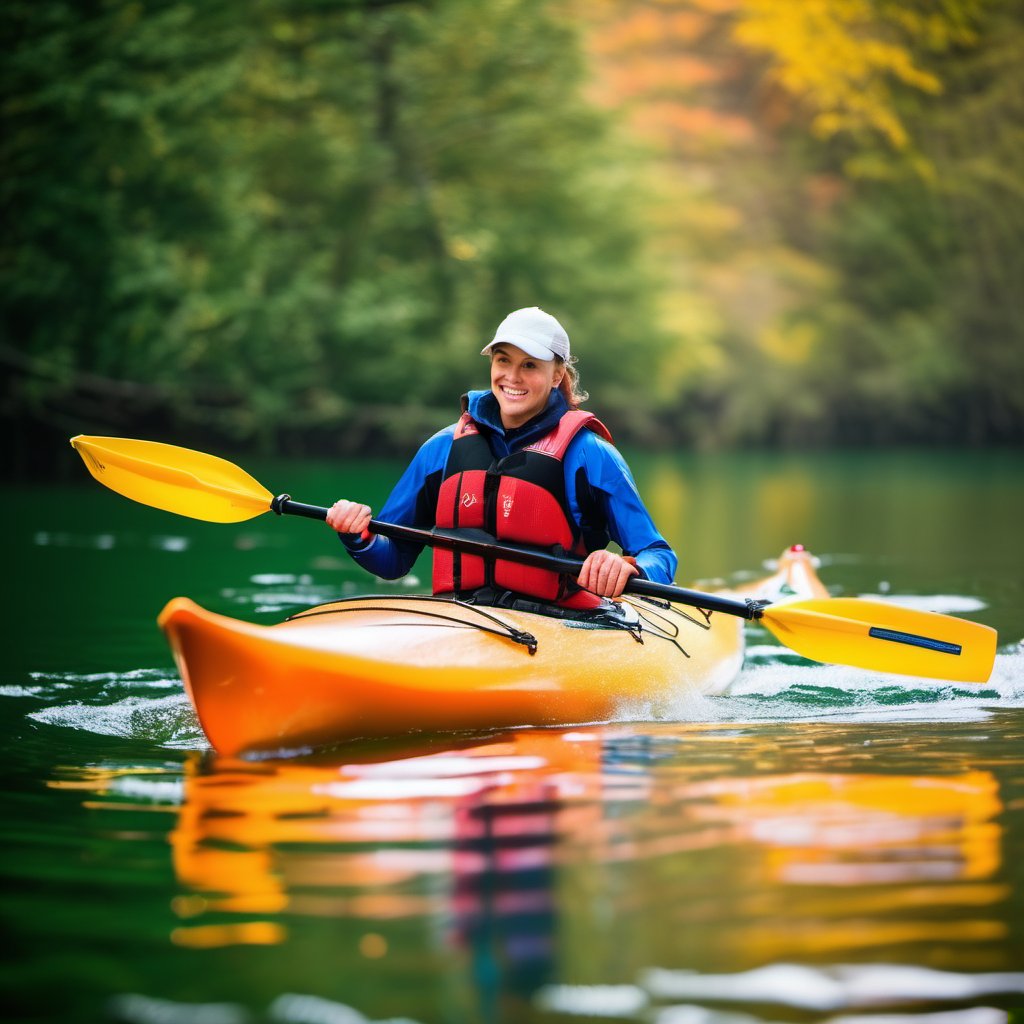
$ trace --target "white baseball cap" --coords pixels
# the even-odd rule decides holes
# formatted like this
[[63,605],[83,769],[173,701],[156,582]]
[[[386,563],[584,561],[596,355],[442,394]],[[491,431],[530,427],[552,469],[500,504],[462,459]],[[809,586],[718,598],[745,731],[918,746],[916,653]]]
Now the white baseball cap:
[[569,359],[570,345],[567,333],[556,318],[537,307],[528,307],[511,312],[499,326],[492,341],[482,349],[481,354],[488,354],[495,345],[504,342],[515,346],[534,358],[544,361],[551,361],[557,356],[564,361]]

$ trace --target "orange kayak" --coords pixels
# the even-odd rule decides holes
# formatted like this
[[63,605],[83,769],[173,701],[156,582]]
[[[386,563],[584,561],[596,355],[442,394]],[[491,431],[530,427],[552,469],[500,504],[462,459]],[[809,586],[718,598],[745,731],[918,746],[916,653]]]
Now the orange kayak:
[[[718,694],[736,677],[743,660],[743,622],[738,618],[631,596],[620,602],[621,625],[566,619],[509,609],[483,607],[423,596],[381,596],[349,599],[312,608],[273,626],[252,624],[207,611],[184,597],[170,601],[159,616],[200,723],[212,746],[221,754],[306,750],[355,739],[397,735],[604,722],[634,715],[690,693]],[[777,600],[828,596],[806,551],[786,551],[774,575],[733,593]]]

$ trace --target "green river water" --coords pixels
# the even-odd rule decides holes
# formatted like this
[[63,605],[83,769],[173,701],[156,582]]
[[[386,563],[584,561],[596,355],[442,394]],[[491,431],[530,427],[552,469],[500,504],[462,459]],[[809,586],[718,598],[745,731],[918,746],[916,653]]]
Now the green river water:
[[[687,700],[640,720],[479,736],[417,737],[280,761],[224,761],[209,752],[154,619],[166,600],[181,593],[214,610],[263,623],[339,595],[426,589],[426,559],[413,578],[386,584],[361,574],[323,525],[267,516],[234,527],[198,523],[130,503],[82,476],[76,485],[5,488],[3,543],[8,576],[0,710],[7,765],[4,790],[2,1011],[5,1020],[155,1024],[313,1024],[627,1021],[648,1024],[757,1024],[765,1022],[988,1024],[1024,1020],[1024,459],[1020,453],[889,453],[835,455],[629,456],[643,494],[681,559],[679,581],[742,581],[795,541],[817,554],[822,579],[834,594],[869,595],[986,622],[1001,632],[996,669],[988,685],[929,682],[806,663],[751,626],[746,667],[727,695]],[[269,488],[318,505],[347,494],[379,506],[401,467],[393,462],[322,464],[253,460],[244,466]]]

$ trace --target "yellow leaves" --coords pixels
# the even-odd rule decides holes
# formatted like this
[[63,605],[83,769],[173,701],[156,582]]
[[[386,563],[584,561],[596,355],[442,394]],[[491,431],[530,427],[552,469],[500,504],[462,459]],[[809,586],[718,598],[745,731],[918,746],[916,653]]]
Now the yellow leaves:
[[599,67],[597,97],[606,106],[627,103],[644,109],[634,113],[643,136],[670,146],[706,133],[715,143],[748,143],[755,135],[753,124],[711,116],[712,106],[701,102],[700,90],[727,89],[737,62],[723,59],[722,41],[727,37],[743,51],[768,57],[767,80],[778,86],[774,103],[784,96],[804,111],[812,134],[824,140],[847,135],[869,145],[882,139],[885,149],[913,163],[915,146],[902,116],[907,93],[931,97],[941,95],[944,84],[928,64],[930,56],[977,43],[976,26],[994,0],[949,0],[941,5],[903,0],[663,0],[641,4],[621,1],[603,5],[601,16],[593,16],[589,45]]
[[658,371],[651,381],[655,399],[670,399],[680,391],[685,382],[697,376],[703,376],[720,368],[726,357],[719,343],[723,322],[718,303],[698,290],[668,289],[662,296],[659,312],[659,323],[675,343],[659,360]]
[[479,247],[472,241],[463,237],[455,237],[448,240],[447,245],[448,253],[455,259],[461,261],[471,261],[476,259],[480,254]]
[[789,323],[782,321],[775,321],[768,324],[759,334],[758,345],[761,351],[775,362],[795,367],[805,365],[813,354],[817,346],[819,334],[815,326],[807,322]]
[[936,76],[915,66],[914,58],[907,48],[878,40],[864,44],[865,62],[868,68],[875,72],[889,72],[905,84],[934,95],[942,92],[942,84]]
[[989,0],[958,0],[940,5],[925,4],[926,10],[916,10],[904,0],[879,0],[886,19],[897,25],[910,37],[919,40],[922,46],[930,52],[942,53],[954,46],[973,46],[978,42],[977,22],[984,13]]
[[940,11],[919,12],[899,3],[887,3],[882,0],[805,0],[781,3],[776,0],[741,0],[740,14],[733,30],[734,38],[745,47],[767,53],[772,61],[770,75],[784,90],[811,110],[813,131],[818,137],[828,138],[842,134],[881,136],[893,150],[908,151],[912,142],[897,109],[897,85],[933,96],[942,92],[942,82],[920,62],[924,53],[941,51],[956,43],[965,44],[973,38],[971,23],[983,0],[965,0],[944,6]]

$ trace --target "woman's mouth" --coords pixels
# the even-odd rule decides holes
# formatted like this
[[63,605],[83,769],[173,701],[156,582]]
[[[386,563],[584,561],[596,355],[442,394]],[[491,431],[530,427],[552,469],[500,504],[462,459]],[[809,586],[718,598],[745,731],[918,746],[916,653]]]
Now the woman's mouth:
[[516,389],[501,385],[500,388],[503,394],[511,398],[520,398],[525,396],[529,393],[523,389]]

